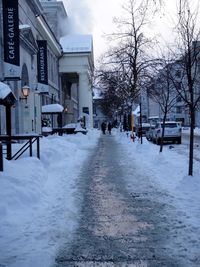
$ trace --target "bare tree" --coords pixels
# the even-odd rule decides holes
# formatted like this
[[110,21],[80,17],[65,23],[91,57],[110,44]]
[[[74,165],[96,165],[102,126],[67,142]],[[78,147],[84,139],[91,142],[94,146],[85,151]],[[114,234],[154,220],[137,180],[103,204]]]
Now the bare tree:
[[123,104],[126,105],[126,112],[131,114],[131,108],[134,102],[138,102],[139,104],[140,99],[141,89],[145,79],[148,75],[148,67],[152,64],[152,60],[149,56],[148,50],[152,47],[152,40],[148,39],[144,34],[146,26],[150,23],[149,20],[153,5],[154,0],[128,0],[123,7],[124,14],[126,15],[122,18],[115,19],[118,31],[109,35],[110,41],[114,43],[114,46],[109,50],[104,58],[104,63],[108,70],[109,71],[113,69],[119,75],[123,85],[118,88],[121,90],[121,96],[123,96]]
[[200,34],[200,30],[199,25],[197,19],[199,14],[197,6],[195,11],[191,10],[190,2],[187,0],[183,0],[179,2],[179,16],[177,28],[179,40],[178,39],[179,49],[179,60],[176,61],[174,65],[174,71],[176,71],[176,75],[173,75],[172,80],[174,81],[174,85],[178,93],[185,103],[188,108],[190,117],[190,135],[189,158],[189,162],[188,175],[193,176],[193,160],[194,138],[195,116],[195,112],[200,99],[199,87],[200,83],[199,73],[200,69],[199,67],[200,57],[200,44],[199,40]]
[[160,144],[160,152],[164,151],[163,150],[163,142],[165,131],[165,124],[167,117],[167,116],[174,106],[175,106],[177,97],[177,93],[174,87],[174,84],[171,79],[173,70],[172,65],[168,60],[162,59],[159,64],[159,69],[157,73],[156,71],[156,77],[153,81],[148,91],[149,96],[153,98],[153,99],[159,106],[162,112],[163,116],[162,123],[163,121],[163,128],[161,138],[162,139],[158,140],[158,144]]
[[114,117],[115,113],[115,111],[119,109],[123,109],[123,108],[125,101],[125,96],[123,93],[125,86],[125,84],[123,80],[121,75],[116,71],[112,70],[113,71],[104,70],[102,70],[98,72],[98,80],[99,84],[102,89],[104,101],[102,103],[102,109],[104,113],[105,114],[110,117]]

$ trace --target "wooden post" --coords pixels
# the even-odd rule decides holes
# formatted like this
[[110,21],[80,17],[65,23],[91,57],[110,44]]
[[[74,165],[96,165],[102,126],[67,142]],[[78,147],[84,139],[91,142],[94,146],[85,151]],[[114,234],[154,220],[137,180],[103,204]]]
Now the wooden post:
[[37,137],[37,156],[39,160],[40,158],[40,139],[39,138],[41,137]]
[[30,153],[30,157],[32,157],[32,138],[30,138],[29,141]]
[[11,140],[11,108],[10,106],[6,106],[6,133],[9,137],[7,145],[7,159],[10,160],[11,160],[12,156]]
[[3,169],[3,151],[2,144],[0,141],[0,170],[2,173]]

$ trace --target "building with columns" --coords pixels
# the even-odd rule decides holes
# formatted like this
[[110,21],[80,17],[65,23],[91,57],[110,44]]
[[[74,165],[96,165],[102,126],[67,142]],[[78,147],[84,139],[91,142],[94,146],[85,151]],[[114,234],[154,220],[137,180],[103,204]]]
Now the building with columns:
[[76,122],[81,117],[83,117],[87,127],[93,127],[93,115],[91,75],[94,69],[93,44],[92,35],[70,35],[65,33],[69,32],[67,20],[67,13],[64,8],[62,1],[52,0],[41,0],[41,4],[44,10],[44,13],[49,24],[52,30],[62,46],[62,56],[59,61],[59,71],[61,87],[61,98],[60,103],[64,106],[63,123],[64,125],[72,122]]
[[86,125],[86,127],[93,127],[93,106],[91,76],[94,69],[93,48],[93,43],[91,35],[67,35],[59,39],[63,49],[63,55],[59,62],[59,71],[61,76],[62,86],[62,103],[65,108],[65,115],[64,119],[65,123],[69,123],[75,121],[80,117],[84,117]]

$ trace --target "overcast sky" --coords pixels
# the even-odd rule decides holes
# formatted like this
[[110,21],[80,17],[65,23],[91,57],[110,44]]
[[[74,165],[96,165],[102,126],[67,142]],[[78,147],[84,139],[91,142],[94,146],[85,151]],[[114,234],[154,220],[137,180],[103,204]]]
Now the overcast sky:
[[[75,33],[92,34],[94,43],[94,54],[96,59],[105,51],[109,44],[103,36],[106,34],[113,33],[115,25],[113,22],[113,17],[120,17],[122,12],[122,5],[125,0],[63,0],[67,11],[70,24],[70,33]],[[168,41],[172,31],[173,26],[172,20],[173,14],[177,14],[176,4],[178,0],[166,0],[162,15],[157,17],[154,23],[150,26],[149,31],[151,35],[155,33],[158,35],[162,35],[162,39],[164,39]],[[190,0],[190,2],[199,2],[199,0]]]
[[113,17],[120,16],[120,12],[122,3],[122,0],[63,0],[64,3],[67,10],[68,16],[70,20],[71,33],[75,33],[92,34],[94,43],[94,50],[95,58],[97,58],[105,51],[106,47],[106,40],[102,37],[106,33],[111,33],[114,27],[113,22]]

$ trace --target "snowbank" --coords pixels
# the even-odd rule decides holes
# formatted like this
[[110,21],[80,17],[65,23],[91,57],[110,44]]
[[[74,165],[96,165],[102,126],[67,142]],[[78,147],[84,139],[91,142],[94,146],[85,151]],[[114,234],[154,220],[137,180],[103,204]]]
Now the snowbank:
[[0,199],[0,252],[0,263],[4,266],[26,267],[37,266],[51,266],[51,261],[55,256],[57,247],[67,240],[69,241],[72,233],[76,227],[76,223],[78,219],[78,209],[81,199],[77,191],[77,185],[79,178],[79,173],[92,147],[96,144],[99,135],[99,131],[91,130],[85,135],[77,133],[76,135],[52,136],[41,139],[41,160],[25,156],[17,161],[8,161],[4,159],[4,165],[5,171],[0,174],[0,186],[1,190]]
[[198,160],[194,160],[194,172],[192,177],[187,175],[188,171],[188,148],[185,144],[179,145],[165,145],[163,153],[159,153],[159,146],[147,141],[145,137],[142,144],[137,140],[134,142],[123,133],[117,132],[115,134],[116,139],[122,144],[127,153],[127,161],[135,162],[139,172],[146,174],[151,180],[155,184],[163,189],[168,191],[174,200],[173,205],[183,212],[188,215],[187,218],[193,226],[199,227],[200,221],[200,210],[199,206],[200,200],[200,181],[199,183],[200,175],[200,160],[199,151],[195,151],[194,155],[198,154]]

